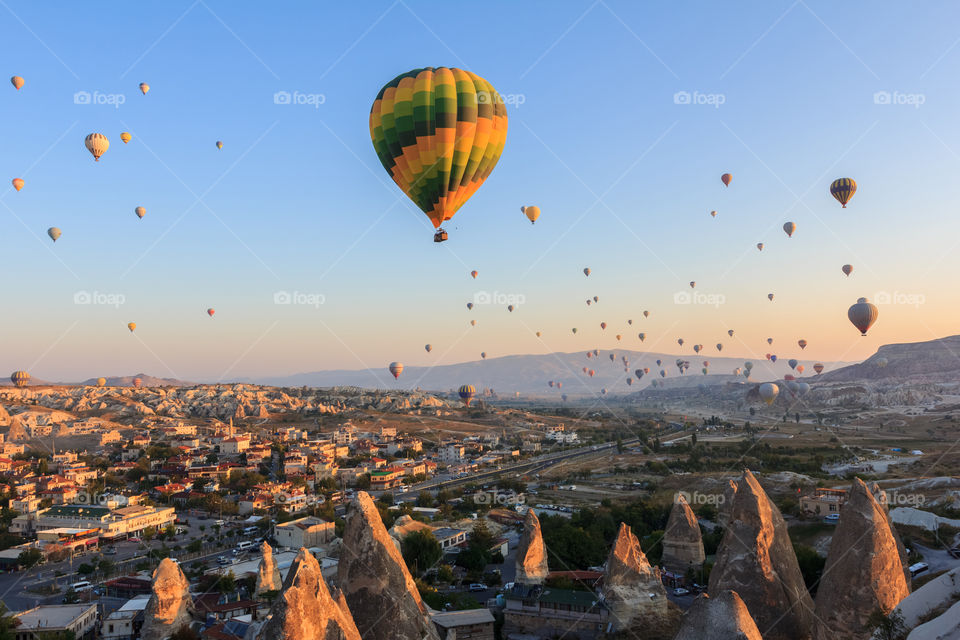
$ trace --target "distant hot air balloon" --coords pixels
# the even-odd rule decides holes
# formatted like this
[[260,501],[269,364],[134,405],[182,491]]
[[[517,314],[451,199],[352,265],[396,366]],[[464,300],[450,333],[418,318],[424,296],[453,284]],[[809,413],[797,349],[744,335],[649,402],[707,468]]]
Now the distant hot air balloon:
[[127,326],[130,332],[134,332],[137,326],[135,322],[129,322]]
[[144,95],[150,90],[150,86],[146,83],[142,81],[139,85],[139,87],[141,91]]
[[762,243],[757,243],[757,245],[756,246],[759,251],[762,251],[764,247],[764,243],[760,242]]
[[474,270],[470,272],[470,276],[471,275],[473,279],[476,279],[478,275],[478,271],[476,270]]
[[487,357],[486,352],[481,352],[481,358],[484,359]]
[[777,361],[778,357],[777,355],[773,354],[770,356],[770,360],[775,363]]
[[785,374],[784,376],[784,380],[787,381],[791,381],[795,380],[795,377],[791,374]]
[[876,360],[876,366],[880,368],[885,368],[888,364],[888,359],[885,357],[881,357]]
[[426,352],[429,353],[432,351],[432,345],[430,344],[426,344],[425,347],[424,346]]
[[213,317],[215,313],[215,309],[213,308],[208,308],[206,312],[207,312],[208,316]]
[[773,383],[765,383],[759,386],[759,394],[762,400],[768,405],[772,405],[779,393],[779,387]]
[[594,356],[593,355],[592,351],[588,351],[586,354],[586,356],[589,360],[590,359]]
[[401,362],[391,362],[388,367],[389,372],[393,375],[395,379],[398,379],[403,370],[404,366]]
[[693,351],[694,349],[695,353],[699,353],[701,349],[701,345],[697,344],[693,346]]
[[716,346],[716,348],[718,352],[722,352],[723,346],[723,344],[721,343],[717,343]]
[[860,331],[862,336],[866,336],[869,329],[877,320],[879,313],[878,308],[867,300],[867,298],[859,298],[857,302],[848,309],[848,318],[853,325]]
[[618,334],[615,336],[617,341],[621,341],[622,337],[622,335],[620,334]]
[[662,362],[659,358],[658,360],[657,358],[656,363],[657,366],[661,366]]
[[589,276],[591,272],[590,268],[585,268],[584,267],[583,272],[585,276]]
[[476,326],[477,322],[476,320],[471,320],[470,322],[471,326]]
[[791,369],[795,369],[798,363],[799,362],[795,359],[789,359],[788,361],[788,365],[789,365]]
[[802,350],[806,347],[808,343],[805,339],[800,339],[799,341],[798,339],[798,344]]
[[825,367],[822,363],[814,363],[813,367],[815,371],[818,375],[821,374]]
[[216,143],[216,146],[218,149],[219,150],[223,148],[223,142],[218,140]]
[[555,381],[552,380],[548,381],[548,386],[551,388],[555,387],[554,386],[554,382]]
[[121,139],[124,144],[127,144],[132,138],[131,134],[128,132],[123,132],[119,135]]
[[648,310],[642,311],[645,318],[649,317],[650,313]]
[[144,207],[140,206],[139,206],[135,208],[135,213],[141,220],[145,215],[146,211]]
[[47,232],[48,236],[55,242],[61,237],[62,233],[60,229],[56,227],[50,227]]
[[768,344],[768,345],[772,345],[773,341],[774,341],[772,337],[768,337],[766,340]]
[[690,288],[695,288],[696,284],[696,282],[694,281],[690,281],[689,284]]
[[615,361],[615,355],[614,353],[610,353],[609,355],[609,359],[612,361]]
[[607,393],[607,389],[602,387],[601,392],[602,395],[606,395]]
[[575,327],[573,328],[572,329],[572,333],[575,334],[577,333],[577,328]]
[[[430,67],[403,73],[386,84],[378,93],[370,111],[369,128],[373,145],[382,164],[400,188],[429,217],[435,228],[453,217],[461,207],[478,189],[496,166],[506,142],[508,120],[505,102],[488,81],[473,73],[456,68]],[[441,229],[434,237],[436,243],[447,239]]]
[[645,333],[640,333],[639,332],[638,337],[642,343],[644,341],[646,336]]
[[850,178],[840,178],[832,182],[830,186],[830,193],[837,201],[841,203],[843,209],[846,205],[856,192],[857,188],[856,182]]
[[594,349],[593,352],[594,356],[597,357],[599,356],[599,351],[598,349]]
[[30,379],[30,375],[25,371],[19,370],[21,371],[16,371],[10,376],[11,381],[16,387],[21,388],[25,387],[28,383]]
[[802,374],[805,369],[804,365],[800,364],[798,364],[796,368],[796,370],[797,372]]
[[472,309],[474,305],[472,302],[468,302],[466,305],[468,309],[468,310],[472,310]]
[[97,133],[91,133],[86,136],[85,141],[85,146],[89,152],[93,155],[95,161],[99,161],[100,157],[109,149],[109,140],[103,134]]
[[628,325],[632,325],[632,319],[628,319],[627,321]]
[[10,79],[12,84],[16,90],[20,90],[24,84],[24,79],[19,76],[14,76]]
[[565,402],[567,400],[568,396],[567,394],[562,394],[561,397],[562,401],[564,401]]
[[735,333],[735,331],[731,329],[727,331],[728,335],[728,336],[733,337]]
[[136,388],[141,388],[143,382],[141,378],[137,377],[135,377],[132,381],[132,385]]
[[842,266],[842,271],[847,277],[851,274],[853,270],[853,266],[849,264],[846,264]]
[[539,207],[535,206],[526,206],[523,212],[533,225],[540,215],[540,211]]
[[663,377],[665,378],[667,374],[666,370],[662,369],[661,369],[659,373],[661,377]]
[[561,389],[563,385],[562,382],[558,381],[557,383],[556,381],[556,385],[559,390],[560,387]]
[[469,407],[472,400],[476,393],[476,389],[471,385],[463,385],[459,388],[458,393],[459,397],[463,400],[466,406]]
[[754,365],[752,361],[746,361],[744,364],[744,368],[748,371],[752,370],[752,369]]
[[793,222],[788,222],[783,225],[783,228],[788,237],[792,237],[792,236],[798,226]]
[[12,180],[12,184],[16,191],[18,192],[23,188],[24,184],[25,184],[23,179],[19,178],[15,178]]
[[106,378],[102,377],[99,377],[96,381],[96,386],[99,387],[104,387],[106,384]]
[[592,301],[591,299],[587,299],[586,302],[586,303],[589,307],[592,303]]
[[712,210],[710,213],[711,217],[715,217],[717,216],[717,212],[716,210]]
[[703,375],[707,375],[708,373],[708,369],[707,367],[703,367],[702,370],[701,369]]
[[650,368],[649,367],[645,367],[643,370],[643,371],[645,374],[649,374],[650,370]]
[[684,339],[682,338],[678,338],[677,342],[679,346],[681,346],[682,347],[684,343]]
[[627,377],[626,382],[628,386],[632,386],[633,382],[633,378],[631,377]]
[[768,293],[767,296],[769,301],[773,301],[775,297],[776,296],[772,293]]
[[507,311],[512,313],[513,309],[514,311],[514,306],[512,305],[508,305],[507,309],[509,310]]
[[590,377],[594,377],[595,373],[595,370],[591,369],[589,370],[588,371],[588,376]]
[[729,185],[732,180],[732,175],[729,173],[725,173],[721,175],[721,180],[725,186],[729,186]]
[[598,296],[593,296],[593,302],[598,302],[599,300]]
[[601,322],[600,325],[601,329],[604,330],[605,330],[607,325],[606,324],[605,322]]
[[765,356],[767,360],[770,360],[772,354],[768,353],[766,353]]
[[541,331],[537,331],[535,335],[536,335],[536,337],[540,338],[542,334]]

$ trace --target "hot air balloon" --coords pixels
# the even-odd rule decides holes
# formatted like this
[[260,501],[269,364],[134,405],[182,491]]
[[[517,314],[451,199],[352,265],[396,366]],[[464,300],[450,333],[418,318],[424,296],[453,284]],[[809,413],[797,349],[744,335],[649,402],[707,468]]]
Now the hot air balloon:
[[732,175],[729,173],[725,173],[721,175],[721,180],[725,186],[729,186],[729,185],[732,180]]
[[134,332],[137,326],[135,322],[129,322],[127,326],[130,332]]
[[143,218],[146,212],[145,208],[141,206],[139,206],[135,208],[135,214],[141,219]]
[[645,318],[649,317],[650,313],[650,312],[646,310],[642,312]]
[[722,343],[717,343],[716,347],[718,352],[722,352],[723,347]]
[[572,328],[572,333],[575,334],[577,333],[577,328],[573,327],[575,328]]
[[132,138],[131,134],[128,132],[123,132],[119,135],[121,139],[124,144],[127,144]]
[[19,76],[13,76],[10,81],[15,88],[17,90],[21,89],[25,82],[23,78]]
[[549,382],[548,380],[548,386],[551,388],[555,387],[554,386],[554,381],[550,380]]
[[628,386],[632,386],[633,382],[633,378],[631,377],[627,377],[626,382]]
[[771,355],[772,354],[768,353],[766,354],[765,355],[766,359],[769,360],[771,359]]
[[789,359],[788,361],[788,365],[789,365],[791,369],[795,369],[798,363],[799,362],[795,359]]
[[809,392],[811,388],[809,384],[804,382],[799,382],[797,386],[798,386],[798,393],[802,396]]
[[701,369],[703,375],[707,375],[708,371],[708,368],[705,367]]
[[779,393],[779,387],[773,383],[765,383],[759,386],[759,394],[762,400],[768,405],[772,405]]
[[25,371],[19,370],[21,371],[16,371],[10,376],[11,381],[16,387],[21,388],[25,387],[28,383],[30,379],[30,375]]
[[488,356],[486,356],[486,352],[481,352],[481,354],[480,354],[482,359],[484,359]]
[[710,213],[711,217],[715,217],[717,216],[717,212],[716,210],[712,210]]
[[12,180],[12,184],[16,191],[18,192],[23,188],[24,184],[25,184],[23,179],[19,178],[15,178]]
[[762,243],[757,243],[757,245],[756,246],[759,251],[762,251],[764,247],[764,243],[760,242]]
[[701,349],[701,345],[697,344],[693,346],[693,351],[694,349],[695,353],[699,353]]
[[856,303],[848,309],[848,318],[853,325],[860,331],[862,336],[866,336],[869,329],[877,320],[879,313],[878,308],[867,300],[867,298],[859,298]]
[[132,381],[132,386],[136,388],[141,388],[143,382],[141,378],[137,377],[135,377]]
[[640,333],[639,332],[638,337],[642,343],[645,339],[645,333]]
[[791,374],[785,374],[784,376],[784,380],[787,381],[791,381],[795,380],[795,377]]
[[768,337],[766,340],[768,344],[768,345],[772,345],[773,339],[772,337]]
[[690,280],[689,285],[691,289],[695,288],[696,284],[696,282],[695,281],[691,281]]
[[599,356],[599,351],[598,349],[594,349],[593,352],[594,356],[597,357]]
[[744,368],[748,371],[752,370],[752,369],[754,365],[751,361],[746,361],[744,364]]
[[62,233],[60,229],[56,227],[50,227],[47,232],[48,236],[55,242],[61,237]]
[[773,354],[770,356],[770,360],[775,363],[777,361],[778,357],[777,355]]
[[472,310],[472,309],[474,305],[472,302],[468,302],[466,305],[468,309],[468,310]]
[[472,400],[476,393],[475,387],[471,385],[463,385],[459,388],[458,393],[459,397],[463,400],[466,406],[469,407]]
[[840,178],[832,182],[830,186],[830,193],[837,201],[841,203],[843,209],[846,205],[856,192],[857,188],[856,182],[850,178]]
[[853,270],[853,266],[849,264],[846,264],[842,266],[842,271],[847,277],[851,274]]
[[535,335],[536,335],[536,337],[540,338],[542,334],[541,331],[537,331]]
[[[488,82],[474,73],[455,68],[431,67],[413,70],[398,76],[386,84],[377,95],[370,112],[369,125],[372,142],[381,163],[404,193],[429,217],[435,228],[452,217],[477,190],[495,167],[505,146],[507,131],[507,113],[504,101]],[[447,238],[441,228],[433,239],[439,243]]]
[[591,272],[590,268],[585,268],[584,267],[583,272],[585,276],[589,276]]
[[471,326],[476,326],[477,322],[476,320],[471,320],[470,322]]
[[526,206],[523,212],[533,225],[540,215],[540,211],[539,207],[535,206]]
[[681,346],[682,347],[684,343],[684,339],[683,338],[679,338],[677,341],[679,346]]
[[562,394],[561,397],[562,401],[564,401],[565,402],[567,400],[568,396],[567,394]]
[[598,296],[593,296],[593,302],[598,302],[599,300]]
[[592,351],[588,351],[586,354],[586,356],[589,360],[590,359],[594,356],[593,355]]
[[618,334],[615,336],[617,341],[621,341],[622,337],[622,335],[620,334]]
[[391,362],[388,367],[389,372],[393,375],[395,379],[398,379],[404,368],[403,364],[399,362]]
[[881,357],[876,360],[876,366],[880,368],[885,368],[888,364],[888,359],[885,357]]
[[588,371],[588,376],[590,377],[594,377],[595,373],[595,370],[591,369],[589,370]]
[[735,332],[735,331],[731,329],[727,331],[728,335],[728,336],[733,337]]
[[800,364],[798,364],[796,368],[796,370],[797,372],[802,374],[805,369],[804,365]]
[[474,270],[470,272],[470,276],[471,275],[473,279],[476,279],[478,275],[478,271]]
[[813,367],[815,371],[818,375],[821,374],[825,367],[822,363],[814,363]]
[[93,155],[95,161],[99,161],[100,157],[109,149],[109,140],[103,134],[97,133],[91,133],[86,136],[85,141],[85,146],[89,152]]
[[601,329],[604,330],[605,330],[607,325],[606,324],[605,322],[601,322],[600,325]]
[[744,377],[749,379],[749,378],[751,374],[750,370],[746,369],[745,369],[742,374]]
[[805,339],[800,339],[799,341],[798,339],[798,344],[802,350],[806,347],[808,343]]
[[773,293],[768,293],[767,296],[769,301],[773,301],[775,296],[774,295]]
[[139,87],[141,91],[144,95],[150,90],[150,86],[146,83],[142,81],[139,85]]
[[106,379],[103,377],[99,377],[96,381],[96,386],[99,387],[104,387],[106,384]]
[[792,236],[798,226],[793,222],[788,222],[783,225],[783,229],[788,236],[788,237],[792,237]]
[[426,344],[424,347],[426,352],[429,353],[432,351],[432,345],[430,344]]
[[660,375],[660,376],[665,378],[667,374],[666,370],[661,369],[659,373]]
[[650,370],[650,368],[649,367],[645,367],[643,370],[643,371],[645,374],[649,374]]
[[563,385],[562,382],[558,382],[560,381],[556,382],[557,389],[562,388]]
[[213,317],[215,313],[215,309],[213,308],[208,308],[206,312],[207,312],[208,316]]
[[615,355],[614,353],[610,353],[609,356],[610,361],[615,361]]
[[223,142],[218,140],[215,144],[218,149],[219,150],[223,148]]
[[656,361],[656,365],[659,366],[661,366],[662,363],[660,359],[657,359]]
[[584,366],[582,369],[583,374],[584,373],[587,373],[588,369],[588,368]]
[[507,311],[512,313],[513,309],[514,311],[514,306],[512,305],[508,305],[507,309],[509,310]]
[[588,299],[587,298],[586,303],[589,307],[592,303],[592,300]]
[[627,321],[628,325],[631,325],[632,327],[632,319],[628,319]]

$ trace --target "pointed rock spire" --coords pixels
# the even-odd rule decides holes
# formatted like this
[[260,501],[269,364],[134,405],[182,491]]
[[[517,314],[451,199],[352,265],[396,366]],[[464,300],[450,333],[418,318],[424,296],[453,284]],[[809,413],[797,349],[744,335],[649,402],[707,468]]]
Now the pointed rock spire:
[[264,541],[261,546],[262,557],[258,569],[256,588],[256,595],[271,591],[278,591],[281,587],[281,574],[272,553],[272,548],[268,542]]
[[546,548],[543,541],[540,524],[535,512],[531,507],[525,515],[523,531],[520,540],[516,556],[516,572],[515,581],[521,584],[528,585],[543,584],[549,572]]
[[194,611],[193,603],[189,591],[189,583],[178,565],[168,558],[164,558],[154,572],[150,598],[144,611],[144,621],[141,631],[141,640],[164,640],[192,622]]
[[723,499],[718,509],[718,524],[725,529],[729,523],[735,497],[737,490],[737,483],[732,479],[728,479],[724,488]]
[[684,616],[680,631],[674,640],[761,640],[760,633],[744,602],[736,592],[727,590],[718,593],[712,597],[705,594],[698,597]]
[[628,629],[634,621],[640,620],[659,623],[666,615],[669,607],[665,590],[660,580],[659,571],[651,566],[642,550],[638,539],[627,524],[621,523],[618,534],[607,560],[605,573],[603,594],[610,612],[611,630],[615,632]]
[[696,517],[682,493],[677,493],[668,521],[663,540],[662,565],[670,571],[683,574],[690,568],[697,570],[701,568],[705,559],[705,555],[700,528]]

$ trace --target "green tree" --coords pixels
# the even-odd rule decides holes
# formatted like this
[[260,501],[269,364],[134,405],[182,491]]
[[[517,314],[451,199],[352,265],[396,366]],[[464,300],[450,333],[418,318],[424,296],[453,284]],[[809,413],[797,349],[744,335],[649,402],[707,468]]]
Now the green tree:
[[442,547],[431,531],[423,529],[415,531],[404,537],[401,543],[401,552],[409,570],[415,575],[419,575],[436,564],[442,556]]
[[43,552],[38,549],[29,549],[21,552],[18,556],[18,564],[23,568],[28,569],[38,564],[43,560],[44,556]]

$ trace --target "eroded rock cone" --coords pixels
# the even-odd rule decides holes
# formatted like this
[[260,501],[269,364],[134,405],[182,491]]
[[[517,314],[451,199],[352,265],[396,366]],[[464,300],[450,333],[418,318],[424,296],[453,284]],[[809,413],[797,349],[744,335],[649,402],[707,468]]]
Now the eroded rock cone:
[[337,584],[340,588],[364,640],[392,640],[411,638],[419,640],[440,640],[428,617],[427,610],[396,546],[386,531],[374,502],[366,492],[358,492],[348,511],[339,561]]
[[604,581],[604,598],[610,611],[611,630],[615,632],[629,628],[634,621],[642,620],[659,623],[667,613],[668,603],[665,590],[660,580],[659,571],[651,566],[641,548],[639,541],[626,524],[621,522],[618,534],[607,560]]
[[729,524],[717,554],[717,558],[709,580],[709,593],[717,595],[726,590],[736,591],[746,605],[758,628],[766,640],[805,640],[810,637],[813,618],[813,603],[804,583],[785,523],[778,509],[769,499],[752,473],[747,470],[739,481]]
[[705,594],[698,597],[684,616],[680,631],[674,640],[761,640],[761,635],[744,602],[736,592],[727,590],[718,593],[712,597]]
[[543,584],[549,572],[546,548],[543,541],[539,520],[533,509],[528,509],[525,517],[523,531],[520,540],[515,561],[516,571],[515,581],[521,584],[528,585]]
[[194,613],[193,603],[189,591],[189,583],[178,565],[168,558],[164,558],[154,572],[150,598],[144,612],[144,621],[141,631],[141,640],[164,640],[192,622]]
[[662,565],[671,572],[683,574],[690,568],[698,570],[702,567],[705,557],[700,527],[695,515],[682,494],[677,494],[668,521],[663,540]]
[[728,479],[723,495],[723,499],[718,509],[718,524],[725,529],[729,524],[734,501],[737,490],[737,484],[733,479]]
[[909,592],[909,585],[905,579],[900,552],[884,507],[860,479],[855,479],[840,513],[840,520],[833,537],[823,574],[817,592],[814,640],[857,640],[870,638],[870,632],[865,630],[869,616],[877,609],[889,614]]
[[279,590],[281,587],[281,574],[272,553],[272,548],[268,542],[264,541],[261,546],[262,558],[258,567],[258,571],[256,587],[256,595],[260,595],[266,592]]
[[360,640],[361,636],[348,609],[344,607],[331,595],[321,574],[321,569],[316,559],[307,549],[301,548],[288,573],[282,592],[274,602],[268,617],[257,635],[257,640]]

